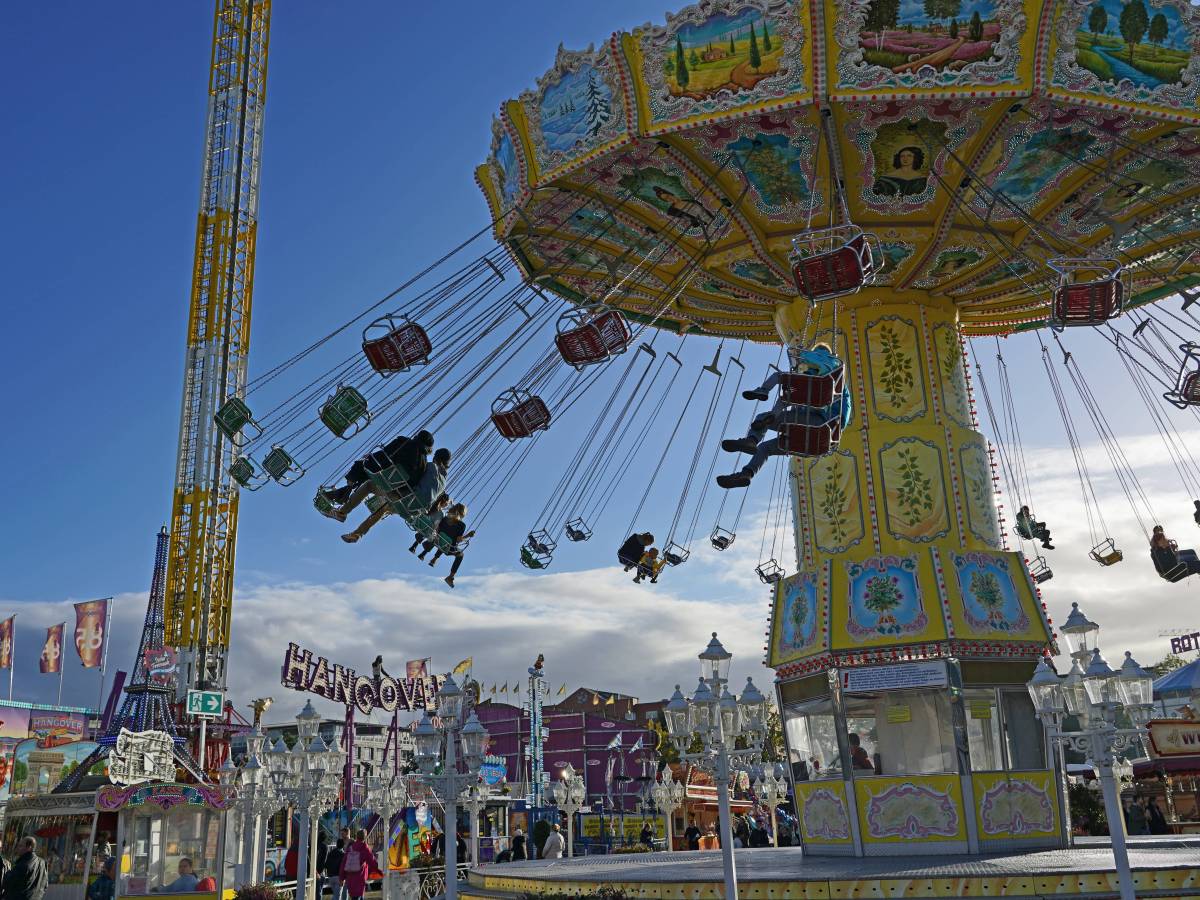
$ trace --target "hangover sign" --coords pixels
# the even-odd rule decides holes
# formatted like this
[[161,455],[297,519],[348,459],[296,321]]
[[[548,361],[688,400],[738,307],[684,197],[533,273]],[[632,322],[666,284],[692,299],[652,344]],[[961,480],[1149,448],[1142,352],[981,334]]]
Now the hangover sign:
[[312,693],[345,706],[354,706],[365,715],[378,708],[386,712],[434,710],[436,693],[447,676],[431,674],[421,678],[394,678],[381,672],[377,678],[372,675],[360,675],[353,669],[330,662],[293,642],[289,644],[282,667],[281,678],[283,686],[298,691]]

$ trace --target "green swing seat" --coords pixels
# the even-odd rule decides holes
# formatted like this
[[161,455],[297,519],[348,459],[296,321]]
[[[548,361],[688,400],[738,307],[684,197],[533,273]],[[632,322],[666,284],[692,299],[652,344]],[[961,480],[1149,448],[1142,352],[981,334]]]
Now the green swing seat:
[[258,470],[248,457],[240,457],[233,462],[228,471],[230,475],[238,485],[247,490],[256,490],[263,486],[267,480],[266,475]]
[[366,399],[356,388],[346,385],[340,385],[332,396],[327,399],[318,412],[319,419],[337,438],[348,439],[357,434],[370,423],[371,417]]
[[542,560],[538,559],[527,546],[522,546],[520,553],[522,566],[532,569],[539,569],[546,568]]
[[275,445],[271,449],[262,462],[262,467],[271,478],[281,485],[286,486],[294,483],[302,477],[305,471],[296,461],[292,455],[281,446]]
[[370,473],[370,479],[376,491],[375,495],[368,500],[369,509],[372,500],[377,501],[371,512],[377,511],[380,503],[386,502],[393,513],[400,515],[407,520],[411,519],[425,512],[409,485],[409,473],[402,465],[394,464],[376,472]]
[[[244,446],[249,440],[254,440],[262,434],[262,429],[254,419],[248,406],[240,397],[234,396],[228,399],[218,410],[213,419],[220,431],[236,446]],[[241,436],[242,430],[248,425],[253,427],[253,434]]]

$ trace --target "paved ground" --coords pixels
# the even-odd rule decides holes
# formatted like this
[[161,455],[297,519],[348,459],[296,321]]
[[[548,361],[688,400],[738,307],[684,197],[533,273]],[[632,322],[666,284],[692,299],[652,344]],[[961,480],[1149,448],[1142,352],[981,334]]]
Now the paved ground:
[[[805,857],[798,848],[741,849],[734,852],[739,882],[762,880],[806,881],[887,878],[945,878],[991,876],[1073,874],[1088,872],[1112,872],[1113,858],[1110,849],[1085,846],[1069,850],[1010,853],[971,857],[947,857],[926,856],[854,858]],[[544,880],[665,882],[722,881],[721,854],[715,851],[577,857],[572,860],[528,861],[485,867],[474,871],[481,875]],[[1200,868],[1200,839],[1177,839],[1134,842],[1130,849],[1131,866],[1136,869]]]

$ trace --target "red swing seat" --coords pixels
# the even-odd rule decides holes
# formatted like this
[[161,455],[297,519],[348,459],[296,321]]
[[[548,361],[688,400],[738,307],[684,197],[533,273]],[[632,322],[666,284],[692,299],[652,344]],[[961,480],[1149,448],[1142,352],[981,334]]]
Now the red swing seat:
[[427,363],[432,350],[431,341],[422,327],[403,316],[397,317],[388,315],[376,320],[364,329],[362,347],[364,355],[374,370],[385,376],[405,371],[413,365]]
[[555,343],[564,361],[578,369],[604,361],[612,356],[625,352],[633,338],[625,316],[618,310],[600,306],[593,306],[588,308],[569,310],[560,317]]
[[842,395],[844,388],[844,367],[839,366],[835,371],[824,375],[811,375],[799,373],[781,373],[780,388],[781,397],[786,403],[822,408],[831,405],[837,397]]
[[788,424],[779,432],[779,446],[786,454],[802,457],[811,457],[824,456],[836,449],[840,441],[841,427],[841,419],[835,418],[821,424],[813,425],[796,423]]
[[547,429],[551,420],[551,414],[545,403],[540,397],[512,388],[493,401],[491,419],[500,434],[510,441],[531,436],[534,432]]
[[867,235],[856,225],[841,225],[828,228],[808,229],[792,239],[793,250],[790,259],[797,287],[801,294],[814,302],[854,293],[872,280],[875,273],[875,257],[870,246],[875,236]]
[[1099,325],[1121,314],[1124,295],[1124,284],[1121,278],[1122,266],[1117,260],[1095,260],[1064,258],[1060,257],[1049,261],[1048,265],[1060,274],[1060,282],[1053,295],[1050,324],[1056,331],[1066,327]]

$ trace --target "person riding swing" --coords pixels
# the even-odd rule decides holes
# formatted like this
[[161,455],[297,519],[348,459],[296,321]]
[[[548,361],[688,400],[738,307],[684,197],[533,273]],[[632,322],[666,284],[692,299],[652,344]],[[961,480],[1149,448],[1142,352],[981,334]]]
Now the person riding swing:
[[[717,476],[717,484],[724,489],[747,487],[770,456],[789,454],[778,437],[764,439],[767,431],[783,432],[790,424],[816,427],[839,421],[841,429],[848,427],[852,417],[852,404],[848,387],[843,387],[842,392],[828,406],[818,407],[790,402],[782,391],[771,409],[755,417],[745,438],[722,441],[722,449],[728,452],[753,454],[750,460],[739,472]],[[744,391],[745,399],[767,400],[772,390],[782,386],[789,374],[801,374],[813,376],[829,375],[843,365],[826,344],[817,344],[811,350],[789,351],[792,373],[785,373],[777,370],[770,374],[759,387]]]
[[1016,517],[1016,530],[1021,537],[1027,540],[1041,540],[1043,549],[1054,549],[1051,543],[1050,532],[1046,526],[1045,522],[1036,521],[1027,505],[1023,505]]

